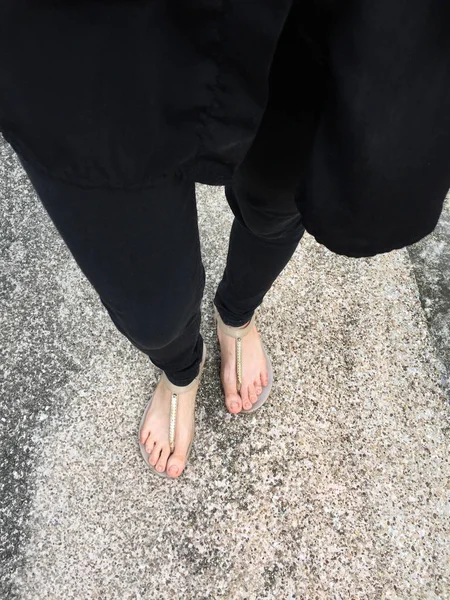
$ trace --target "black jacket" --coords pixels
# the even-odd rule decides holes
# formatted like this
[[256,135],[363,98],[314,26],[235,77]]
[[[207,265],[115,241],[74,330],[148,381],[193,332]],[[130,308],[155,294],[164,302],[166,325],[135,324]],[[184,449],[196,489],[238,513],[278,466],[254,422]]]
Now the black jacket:
[[450,182],[449,146],[450,124],[450,3],[437,0],[304,0],[292,6],[291,0],[4,0],[0,5],[0,127],[5,137],[20,154],[54,176],[81,186],[134,188],[150,186],[156,178],[177,174],[215,185],[228,183],[252,142],[265,109],[272,106],[305,123],[305,134],[298,143],[307,144],[309,160],[298,168],[306,173],[296,199],[307,230],[331,250],[351,256],[367,256],[412,244],[435,229]]

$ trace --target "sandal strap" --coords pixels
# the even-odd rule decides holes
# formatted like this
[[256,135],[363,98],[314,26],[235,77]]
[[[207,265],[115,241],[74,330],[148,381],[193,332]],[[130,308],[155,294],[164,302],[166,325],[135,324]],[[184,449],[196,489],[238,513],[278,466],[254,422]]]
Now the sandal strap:
[[242,338],[246,336],[251,330],[255,320],[255,316],[253,313],[251,320],[246,326],[241,328],[228,326],[223,321],[215,305],[214,306],[215,315],[220,330],[224,332],[227,335],[235,339],[236,349],[236,367],[237,389],[239,394],[241,390],[243,366],[242,347]]
[[188,385],[184,386],[178,386],[174,384],[168,379],[166,374],[163,372],[161,379],[164,383],[167,388],[174,394],[178,394],[186,392],[192,389],[198,383],[199,379],[199,375],[196,376]]
[[227,335],[231,337],[236,339],[240,339],[246,336],[251,330],[255,320],[255,316],[254,313],[249,323],[244,327],[233,327],[225,324],[222,319],[218,311],[216,306],[214,304],[214,310],[216,318],[218,324],[220,329]]
[[203,349],[203,353],[202,362],[200,363],[199,372],[195,378],[186,386],[178,386],[174,384],[168,379],[166,374],[163,371],[161,379],[169,390],[172,392],[171,397],[170,415],[169,434],[169,439],[170,451],[173,452],[175,444],[175,431],[177,414],[178,400],[178,394],[187,392],[200,382],[206,358],[206,347],[204,344]]
[[243,370],[242,355],[242,339],[237,337],[235,341],[236,347],[236,366],[237,388],[237,392],[240,393],[242,384],[242,374]]
[[177,411],[178,401],[178,394],[173,392],[171,398],[170,415],[169,434],[169,438],[170,452],[173,452],[175,444],[175,432]]

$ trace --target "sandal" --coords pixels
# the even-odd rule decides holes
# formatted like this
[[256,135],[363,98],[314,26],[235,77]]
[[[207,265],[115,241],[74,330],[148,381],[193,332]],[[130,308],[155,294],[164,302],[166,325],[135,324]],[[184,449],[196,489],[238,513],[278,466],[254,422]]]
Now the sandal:
[[[191,383],[185,386],[177,386],[171,383],[163,371],[161,379],[167,388],[172,392],[170,414],[169,437],[170,451],[173,452],[175,443],[175,433],[177,412],[178,394],[188,391],[200,381],[206,358],[206,347],[203,343],[203,354],[198,374]],[[140,443],[140,435],[145,419],[154,397],[154,392],[146,407],[141,419],[138,437],[139,444],[142,455],[148,467],[156,474],[163,477],[169,477],[173,479],[166,471],[161,472],[157,471],[155,467],[149,463],[149,458],[150,454],[145,450],[145,444]],[[187,464],[190,455],[195,433],[195,422],[194,420],[193,436],[188,448],[186,459]]]
[[[242,381],[242,366],[243,362],[242,351],[242,338],[249,333],[255,320],[255,315],[253,315],[251,320],[245,327],[239,328],[229,326],[224,323],[215,305],[214,310],[217,323],[222,332],[236,340],[236,365],[237,387],[237,392],[240,393]],[[268,375],[268,385],[262,388],[262,393],[258,396],[258,400],[253,404],[252,408],[247,410],[243,408],[240,413],[250,414],[262,406],[268,397],[273,383],[273,368],[269,357],[262,343],[263,352],[265,356]]]

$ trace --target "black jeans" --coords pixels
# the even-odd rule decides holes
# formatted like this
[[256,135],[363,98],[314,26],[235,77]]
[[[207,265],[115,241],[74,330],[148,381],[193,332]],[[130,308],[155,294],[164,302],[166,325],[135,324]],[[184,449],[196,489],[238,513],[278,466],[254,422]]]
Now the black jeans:
[[[203,343],[200,333],[200,305],[204,287],[205,273],[201,258],[194,182],[172,177],[141,190],[96,189],[78,187],[49,177],[21,158],[22,163],[46,210],[82,271],[95,289],[117,328],[177,385],[186,385],[196,376],[201,358]],[[247,322],[295,250],[305,230],[293,199],[301,177],[295,168],[297,152],[294,142],[298,132],[293,135],[290,148],[288,132],[302,125],[274,112],[267,112],[251,149],[238,171],[232,185],[226,187],[226,196],[235,216],[230,237],[226,268],[214,301],[224,321],[229,325],[238,326]]]

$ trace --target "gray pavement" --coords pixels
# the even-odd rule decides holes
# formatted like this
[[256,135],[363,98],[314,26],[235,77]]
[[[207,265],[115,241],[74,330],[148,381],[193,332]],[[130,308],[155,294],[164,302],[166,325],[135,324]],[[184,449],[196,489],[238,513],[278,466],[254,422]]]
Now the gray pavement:
[[441,600],[450,599],[449,528],[449,410],[446,395],[448,362],[449,205],[435,234],[411,248],[368,259],[351,259],[334,255],[307,236],[268,295],[257,317],[274,364],[276,381],[270,401],[256,414],[230,416],[225,410],[218,378],[219,361],[212,316],[212,296],[222,273],[231,218],[222,190],[199,185],[198,193],[203,255],[207,274],[202,330],[210,353],[197,403],[196,438],[190,463],[181,479],[167,482],[151,474],[141,458],[137,442],[138,421],[159,375],[139,352],[119,334],[50,222],[8,145],[0,142],[1,287],[0,330],[0,598],[41,599],[300,599]]
[[449,376],[450,370],[450,203],[448,199],[438,224],[432,235],[428,236],[420,242],[409,247],[409,251],[420,294],[422,304],[438,354],[446,368],[444,375],[444,385],[450,397],[450,380]]

